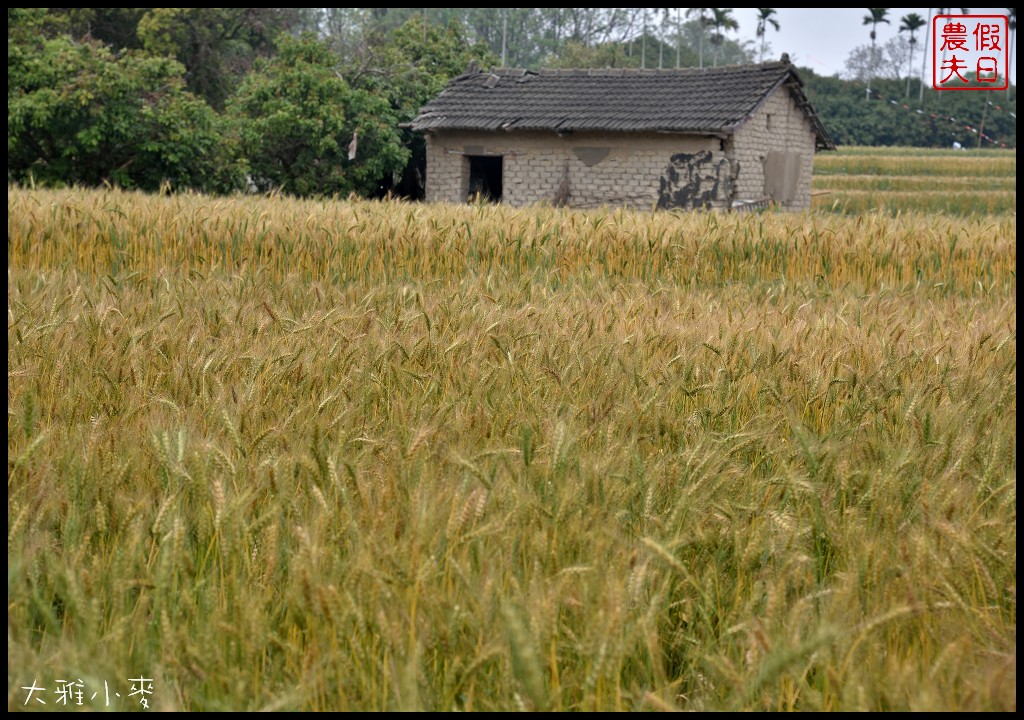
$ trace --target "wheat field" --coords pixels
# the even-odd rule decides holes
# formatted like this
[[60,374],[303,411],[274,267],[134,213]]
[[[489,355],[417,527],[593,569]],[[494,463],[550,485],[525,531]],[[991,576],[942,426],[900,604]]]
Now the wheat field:
[[[1016,710],[1016,213],[691,214],[193,196],[8,188],[8,709],[138,709],[137,679],[151,680],[148,705],[159,710],[843,710]],[[60,705],[59,682],[77,681],[82,694]]]
[[812,206],[819,211],[852,215],[884,211],[890,214],[913,212],[965,216],[1016,214],[1016,150],[988,149],[955,150],[945,149],[841,147],[837,151],[815,155]]

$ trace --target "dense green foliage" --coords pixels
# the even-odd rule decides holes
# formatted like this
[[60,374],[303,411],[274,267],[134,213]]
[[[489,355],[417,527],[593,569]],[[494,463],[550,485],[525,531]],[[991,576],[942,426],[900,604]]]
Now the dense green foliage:
[[[334,59],[327,46],[307,35],[297,41],[283,36],[277,57],[256,65],[229,104],[227,112],[237,120],[244,154],[249,160],[252,181],[261,190],[277,189],[300,196],[358,193],[372,195],[377,179],[399,171],[406,163],[408,152],[400,145],[396,118],[386,98],[363,89],[353,89],[334,69]],[[350,140],[359,131],[354,157],[350,159]]]
[[222,119],[202,100],[184,89],[183,67],[172,59],[129,51],[116,55],[105,46],[91,42],[78,43],[63,35],[49,40],[36,36],[8,45],[8,177],[17,181],[35,180],[42,183],[96,185],[108,183],[154,191],[166,182],[175,188],[194,188],[210,191],[227,190],[237,184],[237,174],[232,173],[231,145],[224,142],[225,128]]
[[[192,9],[115,10],[111,9],[8,10],[9,180],[47,184],[115,185],[152,190],[165,186],[223,193],[251,187],[304,196],[354,193],[376,197],[393,190],[409,196],[421,195],[425,155],[422,138],[399,126],[474,60],[492,65],[497,59],[482,45],[469,43],[457,21],[441,28],[414,14],[393,30],[378,22],[359,26],[359,42],[347,48],[323,29],[320,37],[291,34],[305,27],[322,27],[320,17],[259,9]],[[349,158],[350,143],[356,138],[354,159]]]
[[48,8],[41,21],[43,32],[51,36],[60,33],[79,39],[93,39],[108,45],[116,52],[125,49],[144,49],[154,54],[173,57],[186,66],[186,87],[220,110],[238,82],[251,68],[255,58],[273,55],[277,34],[303,28],[305,18],[302,10],[291,8]]
[[[431,25],[421,16],[414,16],[377,43],[377,64],[385,70],[381,73],[359,72],[355,67],[350,74],[366,91],[387,98],[394,114],[404,124],[414,119],[421,107],[442,91],[450,79],[464,73],[472,61],[482,66],[497,65],[498,59],[481,43],[469,45],[459,23],[451,22],[445,26]],[[408,148],[411,158],[400,175],[392,176],[393,182],[380,189],[393,190],[406,197],[422,196],[426,167],[425,141],[422,134],[402,127],[400,137],[402,146]]]
[[981,148],[1016,147],[1016,97],[1008,101],[1003,93],[972,91],[963,92],[935,91],[926,86],[923,95],[923,103],[919,103],[920,83],[916,78],[911,80],[908,93],[906,79],[873,79],[871,100],[866,100],[864,82],[816,75],[811,69],[799,68],[809,99],[835,141],[840,145],[903,146],[949,148],[955,139],[966,148],[975,148],[978,144],[978,134],[968,129],[980,130],[992,140],[983,140]]

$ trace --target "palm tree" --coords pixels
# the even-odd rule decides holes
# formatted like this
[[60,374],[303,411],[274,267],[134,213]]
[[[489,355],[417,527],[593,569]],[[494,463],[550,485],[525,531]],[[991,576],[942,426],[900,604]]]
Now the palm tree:
[[706,15],[709,8],[688,8],[685,16],[690,17],[696,15],[699,21],[699,66],[703,68],[703,39],[704,31],[709,23]]
[[910,77],[912,73],[912,68],[914,47],[917,42],[915,36],[916,31],[926,24],[925,20],[915,13],[911,13],[902,17],[899,32],[906,31],[910,33],[910,56],[908,60],[908,76],[905,97],[909,97],[910,83]]
[[872,47],[869,65],[866,95],[866,99],[870,99],[870,89],[871,81],[876,61],[876,29],[878,24],[883,22],[890,25],[890,21],[886,18],[889,8],[868,8],[869,14],[863,17],[863,24],[873,26],[870,35],[872,43]]
[[712,8],[713,15],[709,24],[714,27],[715,31],[711,38],[712,44],[716,46],[714,61],[716,67],[720,49],[725,39],[724,31],[734,30],[738,30],[738,23],[732,15],[733,8]]
[[761,39],[760,58],[760,62],[763,62],[765,46],[765,39],[767,27],[770,24],[776,31],[780,31],[780,24],[773,16],[777,14],[775,9],[771,8],[757,8],[758,12],[758,21],[756,35]]

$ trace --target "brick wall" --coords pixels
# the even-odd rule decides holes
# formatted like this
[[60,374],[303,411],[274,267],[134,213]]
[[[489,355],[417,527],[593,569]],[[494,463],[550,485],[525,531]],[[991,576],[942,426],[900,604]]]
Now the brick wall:
[[782,206],[788,210],[802,210],[810,206],[815,136],[811,123],[791,99],[788,90],[780,88],[769,97],[740,128],[727,145],[727,153],[731,159],[739,162],[739,172],[735,187],[736,200],[754,200],[765,196],[764,164],[770,151],[799,153],[799,181],[794,199]]
[[[554,203],[567,192],[568,204],[575,207],[625,206],[649,210],[657,204],[662,190],[662,179],[666,177],[675,155],[709,152],[713,163],[726,160],[721,141],[715,138],[673,134],[605,133],[575,133],[563,137],[551,132],[503,132],[497,133],[449,131],[428,134],[426,198],[429,202],[466,202],[469,182],[469,155],[503,155],[503,202],[515,207],[535,203]],[[721,187],[719,205],[723,207],[728,203],[728,187]]]

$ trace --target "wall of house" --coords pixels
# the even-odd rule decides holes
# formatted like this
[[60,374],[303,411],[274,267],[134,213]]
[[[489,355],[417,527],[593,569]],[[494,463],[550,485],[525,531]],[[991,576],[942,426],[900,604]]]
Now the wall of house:
[[729,207],[735,171],[725,154],[724,141],[713,137],[651,133],[576,133],[560,136],[552,132],[494,132],[435,131],[427,134],[427,165],[426,200],[466,203],[469,192],[469,156],[498,155],[503,157],[502,202],[516,207],[536,203],[565,204],[574,207],[626,206],[641,209],[662,208]]
[[[760,199],[770,194],[787,210],[801,210],[810,207],[815,135],[811,123],[790,97],[788,90],[781,88],[768,97],[727,143],[727,156],[739,165],[735,187],[735,199],[739,201]],[[766,188],[766,169],[769,182]]]

